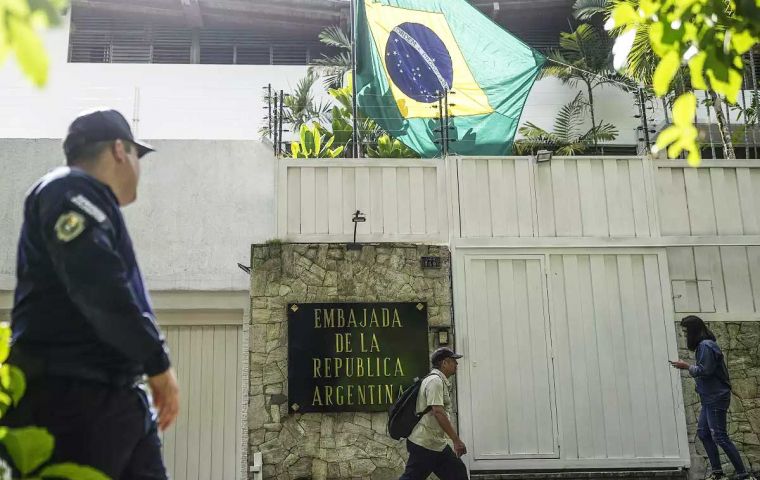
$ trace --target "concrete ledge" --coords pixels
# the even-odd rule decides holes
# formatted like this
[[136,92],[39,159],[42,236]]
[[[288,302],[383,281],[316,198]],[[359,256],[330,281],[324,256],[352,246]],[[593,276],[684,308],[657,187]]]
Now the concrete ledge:
[[687,478],[687,470],[679,469],[667,469],[663,470],[613,470],[565,471],[536,471],[518,472],[514,471],[506,472],[471,472],[471,480],[607,480],[628,479],[647,480],[652,479],[663,480],[667,479],[678,480],[683,480]]

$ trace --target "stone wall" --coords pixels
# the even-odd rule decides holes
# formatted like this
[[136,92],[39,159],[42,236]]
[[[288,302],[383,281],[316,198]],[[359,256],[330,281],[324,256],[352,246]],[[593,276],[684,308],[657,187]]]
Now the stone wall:
[[[346,478],[379,480],[396,479],[402,473],[405,456],[405,443],[392,440],[386,433],[387,413],[287,414],[287,324],[286,307],[288,302],[383,302],[428,301],[429,326],[451,326],[450,254],[446,247],[399,244],[366,245],[359,251],[350,251],[342,244],[270,244],[252,246],[250,373],[250,395],[248,412],[250,452],[262,451],[265,479],[311,479]],[[441,256],[442,269],[421,269],[420,256]],[[432,334],[428,343],[433,347]]]
[[[716,336],[718,342],[725,354],[733,388],[728,427],[730,436],[737,445],[746,464],[748,459],[752,468],[756,471],[760,468],[760,322],[742,322],[738,323],[718,322],[710,322],[709,327]],[[699,399],[694,389],[695,384],[692,378],[684,373],[683,380],[684,398],[692,464],[690,474],[691,479],[702,479],[709,466],[704,449],[696,434],[697,421],[700,411]],[[686,342],[678,324],[676,328],[679,333],[679,349],[681,358],[693,363],[694,355],[685,348]],[[733,468],[721,450],[721,458],[724,463],[724,473],[733,474]]]

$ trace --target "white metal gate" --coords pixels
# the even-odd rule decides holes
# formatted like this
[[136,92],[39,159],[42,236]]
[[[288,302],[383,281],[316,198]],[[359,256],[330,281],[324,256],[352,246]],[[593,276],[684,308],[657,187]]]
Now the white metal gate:
[[459,426],[471,454],[465,457],[473,470],[676,467],[688,464],[688,449],[679,375],[666,362],[677,355],[665,253],[660,249],[545,249],[537,256],[528,249],[463,249],[455,251],[454,291],[456,304],[457,346],[466,353],[458,372]]
[[172,356],[173,363],[181,390],[181,410],[175,424],[162,435],[163,453],[165,464],[172,478],[178,480],[210,480],[214,479],[237,480],[241,479],[241,401],[242,393],[240,352],[242,347],[242,331],[239,318],[240,314],[206,313],[158,314],[162,321],[176,316],[185,325],[167,324],[162,325]]
[[462,413],[471,423],[473,433],[470,448],[474,461],[522,458],[553,458],[558,456],[556,416],[554,410],[553,379],[550,351],[550,339],[543,259],[539,257],[473,256],[467,258],[465,265],[467,326],[467,360],[461,368],[467,370],[463,377],[469,380],[467,397],[470,402],[461,408]]

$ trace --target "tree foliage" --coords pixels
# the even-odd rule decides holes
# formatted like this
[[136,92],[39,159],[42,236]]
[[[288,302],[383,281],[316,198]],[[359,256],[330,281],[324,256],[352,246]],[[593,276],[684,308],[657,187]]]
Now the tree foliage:
[[[48,464],[54,450],[55,440],[51,434],[43,428],[32,426],[20,428],[0,427],[0,440],[15,468],[21,475],[20,479],[44,479],[48,478],[78,480],[108,480],[107,476],[93,468],[70,463]],[[7,323],[1,323],[0,328],[0,419],[12,407],[17,406],[26,391],[26,381],[23,372],[18,368],[6,363],[10,352],[11,329]],[[0,463],[0,473],[8,467]]]
[[338,146],[335,148],[331,148],[335,140],[335,136],[321,125],[317,121],[310,126],[301,125],[299,132],[300,141],[291,143],[291,158],[336,158],[343,152],[344,146]]
[[376,146],[368,146],[367,151],[367,156],[371,158],[415,158],[419,156],[401,141],[393,138],[386,133],[378,138]]
[[313,61],[309,71],[312,72],[316,71],[323,77],[326,88],[339,88],[343,86],[345,76],[351,69],[351,43],[346,33],[336,26],[332,26],[323,30],[319,35],[319,40],[324,44],[339,50],[335,55],[322,55],[322,57]]
[[8,57],[12,54],[24,74],[36,85],[40,87],[46,84],[48,75],[49,60],[39,33],[41,29],[60,24],[61,20],[61,14],[68,4],[67,0],[0,0],[0,66],[2,66]]
[[[741,87],[744,67],[741,56],[752,48],[760,38],[760,3],[756,0],[641,0],[637,2],[617,0],[611,10],[607,27],[618,32],[615,56],[627,61],[633,44],[630,39],[645,33],[658,62],[652,76],[652,84],[656,95],[661,96],[668,92],[682,65],[687,65],[692,88],[709,91],[714,100],[721,96],[734,105]],[[685,150],[692,165],[698,164],[701,158],[693,128],[693,117],[686,117],[696,109],[696,96],[684,92],[676,102],[680,107],[677,112],[674,106],[674,124],[659,135],[657,142],[658,148],[667,148],[670,157]],[[716,103],[716,115],[720,116],[722,112]]]
[[539,150],[550,150],[559,155],[568,156],[580,154],[584,152],[598,141],[611,141],[617,138],[618,132],[616,127],[610,123],[602,122],[584,132],[581,127],[584,122],[588,105],[581,91],[576,96],[572,101],[561,108],[554,123],[553,131],[548,131],[530,122],[526,122],[518,131],[523,137],[515,142],[515,149],[518,154],[534,154]]
[[[573,87],[583,87],[593,130],[599,125],[596,118],[594,96],[594,90],[603,85],[612,85],[625,90],[635,89],[635,83],[621,74],[617,73],[613,66],[613,57],[612,53],[613,41],[609,35],[592,23],[582,23],[571,32],[564,32],[560,33],[559,48],[550,51],[547,57],[549,61],[542,70],[540,78],[551,76],[560,79],[563,83]],[[586,4],[579,7],[582,15],[592,15],[600,9],[604,8],[605,0],[587,0]],[[592,138],[594,145],[602,138],[596,136]]]

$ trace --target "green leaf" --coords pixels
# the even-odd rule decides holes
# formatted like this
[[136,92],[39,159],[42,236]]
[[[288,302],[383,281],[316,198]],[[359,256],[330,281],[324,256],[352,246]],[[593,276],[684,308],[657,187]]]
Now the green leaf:
[[22,370],[16,366],[10,365],[10,375],[11,379],[10,386],[8,390],[13,400],[14,406],[17,406],[26,391],[26,379]]
[[10,352],[10,345],[11,333],[12,335],[10,324],[6,322],[2,322],[4,323],[0,323],[0,364],[5,363],[7,359]]
[[294,142],[290,144],[291,150],[291,154],[292,158],[297,158],[299,157],[300,149],[300,145],[298,142]]
[[737,98],[742,84],[742,76],[740,72],[717,61],[710,62],[708,58],[708,64],[706,68],[706,72],[709,79],[712,89],[726,97],[732,103],[736,103]]
[[27,16],[30,12],[30,6],[29,2],[22,0],[4,0],[4,4],[3,7],[14,16],[22,17]]
[[660,9],[661,5],[660,1],[652,0],[640,0],[639,4],[639,8],[645,17],[650,17],[656,13]]
[[37,469],[50,458],[53,452],[54,444],[54,438],[47,430],[37,427],[25,427],[17,429],[9,429],[6,434],[0,441],[6,448],[15,466],[24,477]]
[[635,25],[640,23],[641,19],[640,15],[636,11],[630,3],[625,2],[621,2],[613,9],[610,18],[614,23],[606,28],[610,29],[610,27],[616,28],[628,25]]
[[747,52],[754,44],[758,42],[758,38],[752,35],[752,34],[749,30],[745,30],[734,34],[731,39],[731,43],[733,47],[737,54],[741,55]]
[[5,364],[5,365],[0,366],[0,388],[7,391],[11,386],[10,365]]
[[665,95],[669,91],[670,84],[680,66],[680,57],[678,51],[672,50],[662,58],[654,73],[653,82],[654,91],[656,95],[661,96]]
[[316,127],[313,133],[313,150],[315,154],[315,157],[319,157],[322,150],[322,135]]
[[670,126],[665,129],[659,133],[656,144],[659,149],[664,148],[676,141],[680,135],[680,129],[674,126]]
[[108,476],[94,468],[87,466],[83,466],[72,463],[62,463],[51,465],[46,467],[39,473],[39,477],[44,478],[66,479],[73,480],[110,480]]
[[704,65],[707,56],[707,52],[701,51],[689,60],[688,64],[692,86],[696,89],[705,90],[707,89],[707,85],[703,75]]
[[673,110],[673,118],[674,124],[662,131],[657,138],[656,148],[661,149],[667,147],[669,157],[676,158],[685,149],[688,153],[688,160],[690,165],[697,166],[701,159],[697,142],[697,137],[698,133],[692,122],[696,111],[696,98],[693,93],[682,94],[674,103]]
[[42,41],[38,34],[33,29],[30,24],[24,22],[15,17],[9,17],[7,23],[8,31],[13,40],[13,46],[18,64],[23,72],[39,87],[44,86],[47,80],[48,66],[48,58]]
[[333,158],[337,158],[343,152],[344,148],[343,146],[340,146],[336,148],[329,151],[329,156]]
[[310,153],[314,151],[314,133],[305,125],[301,125],[300,131],[301,143],[305,156],[309,157]]
[[672,115],[673,113],[674,124],[681,126],[691,125],[696,112],[696,96],[692,93],[687,93],[682,95],[674,102]]

